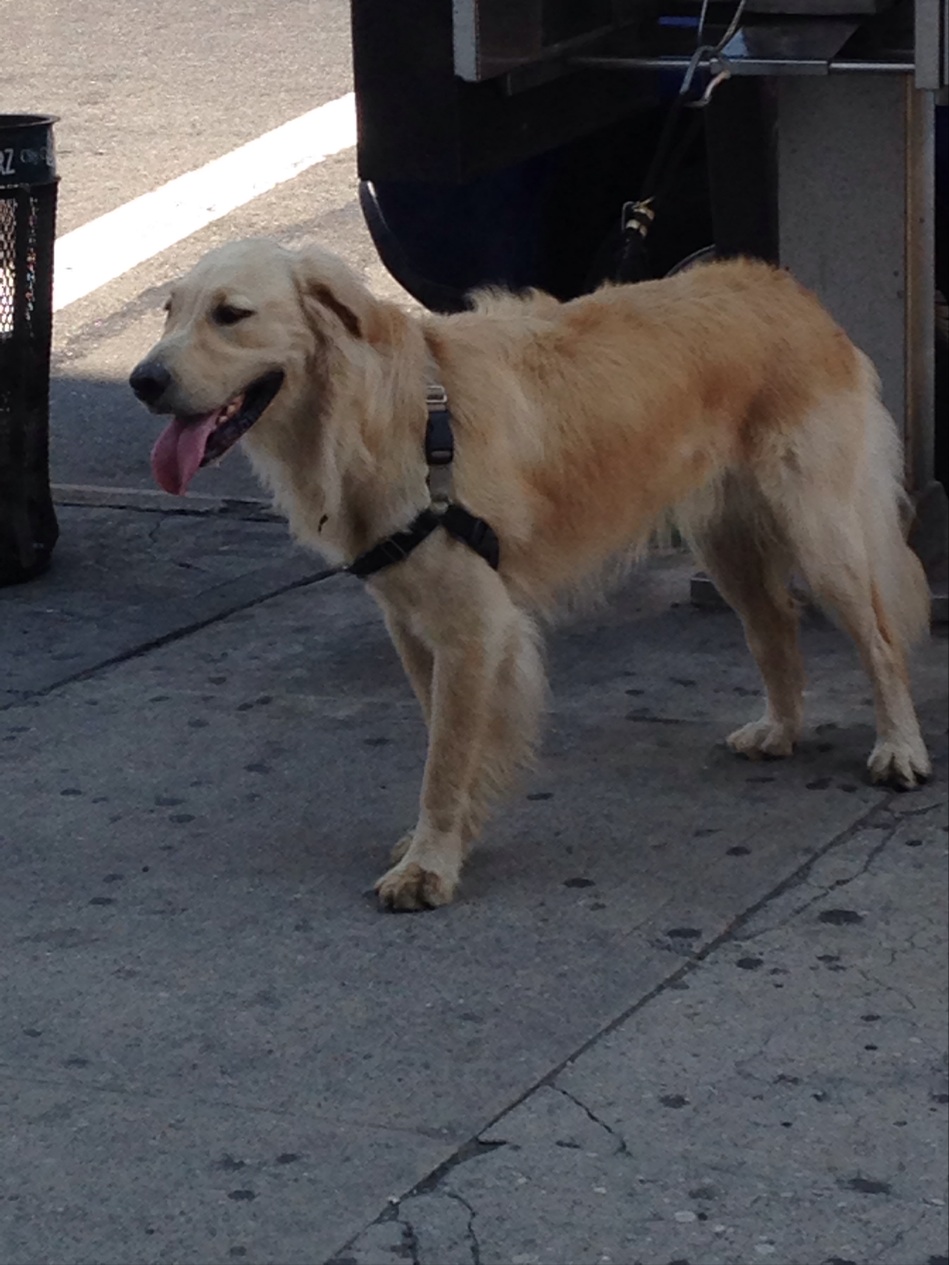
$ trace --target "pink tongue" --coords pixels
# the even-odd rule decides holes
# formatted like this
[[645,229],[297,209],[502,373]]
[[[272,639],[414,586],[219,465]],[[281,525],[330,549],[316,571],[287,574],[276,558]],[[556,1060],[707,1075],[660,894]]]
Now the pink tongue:
[[217,410],[200,419],[187,421],[177,418],[173,419],[158,438],[152,450],[151,459],[153,474],[160,487],[168,493],[179,495],[183,494],[202,461],[208,439],[219,418],[221,410]]

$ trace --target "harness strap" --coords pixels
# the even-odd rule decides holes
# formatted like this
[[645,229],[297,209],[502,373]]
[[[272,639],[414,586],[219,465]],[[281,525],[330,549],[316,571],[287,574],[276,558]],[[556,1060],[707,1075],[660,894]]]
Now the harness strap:
[[441,519],[432,509],[424,509],[406,529],[393,534],[361,554],[346,568],[349,573],[364,580],[379,571],[404,559],[440,525]]
[[475,516],[462,506],[452,502],[440,516],[440,523],[451,536],[467,545],[484,559],[492,569],[497,570],[500,562],[500,542],[495,532],[487,522]]
[[500,560],[500,541],[490,525],[453,500],[452,464],[454,456],[454,439],[446,391],[440,384],[431,384],[426,389],[427,420],[425,440],[425,456],[429,469],[428,484],[432,504],[419,513],[408,528],[390,535],[357,557],[345,570],[363,580],[404,559],[439,527],[470,548],[497,571]]
[[390,566],[403,560],[439,527],[443,528],[454,538],[467,545],[477,553],[494,569],[498,569],[500,558],[500,545],[497,535],[489,525],[459,505],[451,504],[440,514],[429,508],[421,511],[407,529],[393,534],[357,557],[345,570],[349,573],[363,580]]

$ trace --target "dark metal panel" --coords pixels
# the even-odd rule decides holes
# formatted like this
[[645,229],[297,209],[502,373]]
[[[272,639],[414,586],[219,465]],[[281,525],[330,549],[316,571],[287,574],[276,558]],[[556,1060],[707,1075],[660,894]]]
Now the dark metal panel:
[[777,263],[779,253],[778,236],[776,143],[776,97],[774,85],[761,79],[739,78],[721,84],[713,95],[706,112],[706,146],[714,238],[718,256],[750,255]]
[[454,50],[454,72],[469,82],[489,78],[547,57],[595,34],[609,32],[617,23],[617,9],[629,9],[628,3],[621,6],[612,0],[519,0],[453,0]]
[[352,0],[353,54],[359,136],[358,160],[360,177],[371,180],[463,181],[524,159],[588,133],[626,115],[653,96],[656,81],[647,75],[621,78],[599,71],[576,71],[517,93],[508,93],[504,79],[468,84],[454,75],[452,0],[401,0],[397,5],[375,0]]
[[946,0],[915,0],[915,57],[916,65],[915,84],[918,89],[937,90],[946,83],[943,67],[943,42],[946,38]]
[[733,75],[828,74],[831,62],[858,28],[857,21],[832,19],[792,19],[740,28],[722,50],[722,60]]

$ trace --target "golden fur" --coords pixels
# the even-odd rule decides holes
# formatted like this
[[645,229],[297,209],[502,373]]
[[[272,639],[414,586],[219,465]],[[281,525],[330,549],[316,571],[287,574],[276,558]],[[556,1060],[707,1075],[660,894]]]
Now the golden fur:
[[[428,502],[423,446],[426,383],[436,372],[448,393],[456,433],[455,497],[494,527],[502,543],[500,572],[439,530],[408,558],[368,581],[424,712],[430,738],[418,821],[376,887],[384,907],[412,909],[448,903],[455,894],[464,856],[491,804],[532,752],[545,690],[537,620],[572,592],[601,583],[616,562],[633,557],[670,509],[703,564],[740,616],[766,687],[765,715],[729,736],[731,748],[751,758],[789,755],[801,730],[803,676],[788,578],[793,567],[855,640],[875,690],[878,734],[868,764],[873,778],[909,788],[930,768],[908,689],[905,650],[928,623],[928,595],[921,567],[902,539],[899,447],[893,424],[880,402],[875,371],[813,296],[782,271],[746,259],[701,266],[666,280],[605,288],[564,305],[542,294],[483,293],[470,313],[415,316],[374,297],[340,260],[314,247],[297,253],[259,239],[213,250],[173,290],[165,333],[150,355],[170,370],[171,386],[154,409],[191,415],[218,408],[269,368],[287,374],[278,396],[241,442],[300,541],[341,563],[408,523]],[[223,326],[213,317],[222,302],[250,311],[239,323]]]

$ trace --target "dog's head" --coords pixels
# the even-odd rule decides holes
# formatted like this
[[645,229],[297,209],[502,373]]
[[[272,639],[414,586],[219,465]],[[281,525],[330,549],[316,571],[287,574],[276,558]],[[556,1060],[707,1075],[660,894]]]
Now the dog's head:
[[173,286],[166,304],[167,320],[161,339],[130,374],[131,389],[152,412],[173,418],[153,447],[152,464],[156,480],[167,492],[182,494],[198,468],[220,457],[253,427],[266,428],[293,414],[305,397],[320,389],[319,370],[329,348],[360,339],[373,302],[368,291],[340,259],[314,247],[295,253],[270,240],[259,239],[225,245],[204,256],[189,274]]

